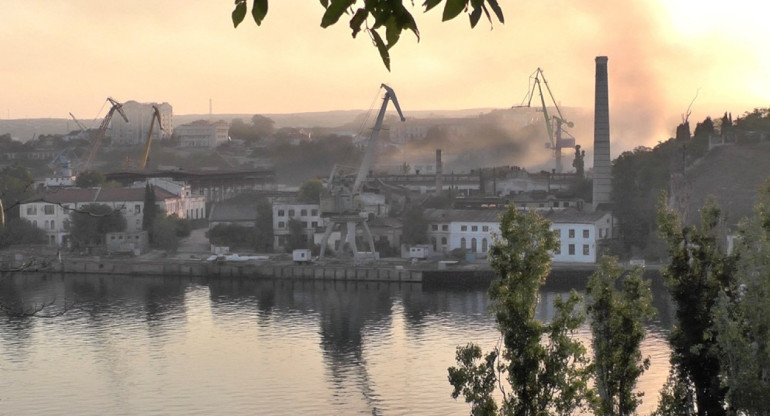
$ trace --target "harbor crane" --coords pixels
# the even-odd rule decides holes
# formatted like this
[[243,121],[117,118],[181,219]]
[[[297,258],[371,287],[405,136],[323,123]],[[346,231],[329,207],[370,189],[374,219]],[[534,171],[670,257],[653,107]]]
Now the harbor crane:
[[100,125],[93,134],[91,140],[91,150],[86,161],[81,169],[81,172],[87,171],[90,167],[96,154],[101,146],[103,140],[107,129],[114,114],[117,111],[126,123],[128,120],[122,108],[122,104],[118,102],[110,97],[106,99],[111,105],[111,107],[102,121]]
[[387,85],[381,83],[381,88],[385,90],[383,101],[370,136],[366,146],[362,161],[352,184],[345,178],[338,174],[338,166],[334,167],[327,183],[327,188],[322,193],[320,201],[320,208],[321,216],[328,218],[326,229],[321,242],[320,257],[324,257],[330,235],[338,225],[345,227],[345,235],[343,241],[347,243],[354,256],[354,261],[358,262],[359,254],[356,243],[357,226],[361,225],[371,253],[375,255],[374,242],[367,223],[367,216],[361,205],[360,196],[364,183],[371,168],[378,137],[381,130],[388,103],[392,101],[401,121],[405,121],[403,114],[394,91]]
[[[152,106],[153,113],[151,118],[148,132],[142,157],[138,163],[136,167],[140,170],[144,170],[146,167],[148,161],[155,122],[157,121],[158,126],[161,131],[165,130],[162,124],[160,111],[157,106],[153,105]],[[126,160],[125,167],[128,168],[132,163],[127,157]]]
[[[575,145],[575,138],[564,129],[564,126],[571,128],[573,127],[573,123],[565,119],[551,91],[542,69],[538,67],[530,76],[530,87],[521,105],[516,107],[531,107],[531,103],[534,97],[536,88],[539,94],[543,113],[547,131],[550,141],[546,143],[546,147],[553,150],[555,162],[555,173],[562,173],[563,169],[562,158],[562,149],[567,148],[573,148]],[[543,84],[558,115],[549,116],[548,109],[543,89]]]

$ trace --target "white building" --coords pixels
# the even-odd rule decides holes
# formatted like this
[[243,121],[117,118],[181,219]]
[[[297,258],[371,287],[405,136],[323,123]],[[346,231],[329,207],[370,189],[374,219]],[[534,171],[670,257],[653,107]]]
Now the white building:
[[135,182],[131,188],[140,188],[144,189],[148,181],[151,186],[162,189],[178,197],[179,200],[174,211],[166,211],[168,215],[176,214],[178,218],[195,219],[202,219],[206,218],[206,198],[202,195],[192,195],[191,186],[185,182],[175,181],[169,178],[148,178],[147,182]]
[[173,110],[171,105],[166,102],[162,103],[141,103],[134,101],[128,101],[123,104],[122,108],[129,122],[125,122],[118,114],[113,115],[110,127],[109,134],[112,140],[112,144],[124,146],[136,146],[145,144],[150,127],[150,123],[155,121],[153,119],[154,111],[152,107],[154,105],[158,107],[160,113],[162,129],[158,128],[157,123],[154,127],[152,136],[152,140],[164,140],[170,138],[173,131]]
[[[144,196],[145,190],[141,188],[64,188],[28,201],[20,205],[20,216],[39,228],[46,231],[49,245],[60,245],[65,244],[70,232],[71,220],[70,215],[87,205],[93,203],[106,205],[121,212],[126,220],[126,232],[133,233],[141,230],[144,208]],[[160,188],[155,188],[156,205],[163,211],[167,213],[179,213],[180,202],[178,197]]]
[[274,249],[279,250],[284,248],[290,233],[289,228],[289,221],[293,219],[301,222],[307,241],[312,245],[314,241],[314,235],[324,226],[324,222],[320,215],[320,211],[319,204],[307,204],[281,201],[277,201],[272,204],[273,222]]
[[[448,253],[455,249],[464,249],[478,255],[486,255],[493,243],[492,234],[499,234],[500,217],[502,211],[489,209],[483,210],[429,209],[425,211],[425,216],[428,220],[428,236],[434,251],[438,253]],[[565,209],[542,214],[553,223],[551,229],[556,231],[560,240],[560,248],[552,254],[552,262],[557,263],[596,263],[599,241],[611,238],[614,232],[614,220],[609,212],[588,212],[571,209]]]
[[227,122],[223,121],[210,122],[205,120],[200,120],[190,123],[178,126],[175,131],[180,140],[180,147],[207,148],[211,149],[228,142],[229,134],[229,126]]

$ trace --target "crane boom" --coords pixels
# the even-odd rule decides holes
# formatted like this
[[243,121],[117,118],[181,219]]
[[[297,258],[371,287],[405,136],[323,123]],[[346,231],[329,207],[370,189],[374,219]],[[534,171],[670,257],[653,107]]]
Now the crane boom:
[[94,158],[100,147],[106,132],[114,113],[117,111],[124,120],[128,123],[128,120],[122,108],[122,104],[109,97],[107,99],[112,106],[111,107],[92,137],[92,147],[87,159],[81,170],[81,171],[85,171],[89,169],[92,163]]
[[86,129],[73,114],[73,113],[70,112],[69,114],[79,128],[80,128],[81,132],[85,132],[86,130]]
[[[539,94],[547,130],[550,142],[546,144],[548,148],[553,149],[556,165],[556,173],[562,173],[561,149],[574,146],[574,137],[562,138],[562,133],[570,134],[564,131],[563,126],[565,124],[569,127],[573,127],[573,123],[565,119],[551,91],[542,69],[538,67],[535,72],[529,77],[532,81],[532,85],[525,99],[528,99],[526,107],[531,107],[531,102],[534,96],[536,87]],[[542,85],[545,84],[545,89],[549,96],[558,115],[549,116],[548,110],[545,99],[545,95]],[[556,130],[554,133],[554,128],[552,123],[556,123]]]
[[363,159],[352,188],[353,195],[358,194],[360,191],[371,167],[372,159],[378,136],[382,126],[387,107],[389,101],[392,101],[397,111],[402,122],[406,120],[403,114],[394,91],[387,85],[381,83],[381,88],[385,89],[386,92],[372,132],[365,151]]
[[153,130],[156,119],[160,130],[164,129],[162,125],[160,112],[157,106],[152,105],[153,113],[151,120],[143,154],[141,162],[139,165],[139,170],[144,170],[146,166],[148,160]]

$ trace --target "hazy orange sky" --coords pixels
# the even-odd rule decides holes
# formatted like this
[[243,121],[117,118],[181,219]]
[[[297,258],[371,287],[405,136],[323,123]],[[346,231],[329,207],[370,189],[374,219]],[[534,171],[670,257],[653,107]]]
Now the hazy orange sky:
[[423,14],[420,0],[413,12],[423,35],[420,43],[408,32],[392,51],[392,72],[386,71],[366,34],[352,40],[346,19],[328,30],[319,27],[323,9],[316,0],[272,0],[266,21],[258,28],[249,17],[237,30],[231,24],[232,1],[116,1],[70,0],[65,2],[0,0],[0,50],[4,54],[0,63],[0,119],[43,117],[67,118],[70,111],[86,121],[97,117],[107,95],[122,101],[170,102],[176,114],[208,113],[211,98],[214,113],[279,113],[369,108],[381,82],[394,88],[404,111],[476,108],[504,108],[519,104],[526,93],[529,75],[540,66],[561,106],[593,108],[594,57],[601,54],[609,57],[610,101],[613,141],[633,136],[642,144],[652,144],[671,135],[697,90],[691,122],[730,111],[736,115],[753,108],[770,106],[770,51],[765,20],[770,13],[770,4],[753,0],[714,1],[702,0],[602,0],[502,1],[506,24],[481,22],[471,31],[466,15],[442,24],[440,9]]

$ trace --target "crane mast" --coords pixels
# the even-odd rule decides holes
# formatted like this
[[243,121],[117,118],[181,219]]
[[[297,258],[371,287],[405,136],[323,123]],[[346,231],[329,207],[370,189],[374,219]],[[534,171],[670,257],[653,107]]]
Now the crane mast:
[[143,154],[142,159],[139,165],[139,170],[144,170],[146,166],[148,160],[149,154],[154,125],[156,120],[160,130],[164,129],[162,125],[160,112],[157,106],[152,105],[153,113],[151,120]]
[[105,135],[106,131],[115,112],[117,111],[124,120],[128,123],[128,120],[122,108],[122,104],[109,97],[107,99],[111,106],[106,115],[92,137],[92,147],[87,159],[81,170],[81,171],[85,171],[89,169],[100,147]]
[[392,102],[399,115],[401,122],[405,121],[403,114],[393,89],[382,83],[381,88],[385,90],[385,95],[369,139],[360,165],[353,184],[349,187],[337,179],[338,165],[334,167],[327,183],[327,188],[321,195],[320,207],[321,215],[328,218],[326,229],[321,244],[320,257],[324,257],[329,237],[336,226],[344,225],[346,230],[345,239],[353,253],[355,259],[357,259],[358,253],[356,245],[356,227],[361,224],[372,253],[374,253],[374,243],[366,221],[366,217],[361,215],[361,208],[358,203],[358,199],[371,167],[378,137],[381,130],[388,104]]
[[[575,143],[575,139],[564,130],[563,125],[565,124],[569,127],[573,127],[573,123],[568,121],[564,118],[549,86],[542,69],[538,67],[535,72],[529,77],[532,81],[532,85],[525,99],[528,99],[526,107],[531,107],[531,102],[534,97],[536,87],[539,94],[547,132],[550,142],[546,143],[546,147],[552,149],[554,153],[555,165],[555,172],[562,173],[563,169],[561,149],[574,147]],[[549,116],[542,84],[545,88],[558,115]],[[570,137],[562,137],[563,133]],[[554,132],[554,122],[556,127]]]

